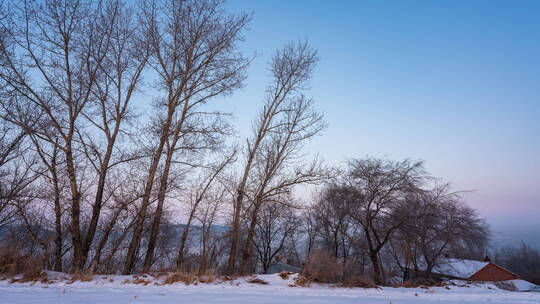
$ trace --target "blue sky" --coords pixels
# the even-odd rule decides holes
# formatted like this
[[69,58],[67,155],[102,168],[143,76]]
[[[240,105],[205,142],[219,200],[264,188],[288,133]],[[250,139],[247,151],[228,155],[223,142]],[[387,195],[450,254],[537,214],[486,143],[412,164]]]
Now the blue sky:
[[408,158],[425,160],[427,169],[434,175],[452,183],[456,190],[476,190],[464,197],[491,222],[496,231],[527,231],[527,238],[540,239],[540,34],[540,1],[265,1],[231,0],[226,4],[232,12],[246,11],[255,13],[242,48],[248,54],[258,53],[249,71],[246,87],[228,99],[226,105],[235,115],[235,123],[241,134],[250,128],[251,121],[260,105],[268,79],[267,64],[273,51],[287,41],[307,38],[319,52],[321,60],[312,83],[311,93],[329,123],[327,131],[309,145],[310,151],[321,154],[330,163],[340,163],[346,158],[370,156],[398,159]]

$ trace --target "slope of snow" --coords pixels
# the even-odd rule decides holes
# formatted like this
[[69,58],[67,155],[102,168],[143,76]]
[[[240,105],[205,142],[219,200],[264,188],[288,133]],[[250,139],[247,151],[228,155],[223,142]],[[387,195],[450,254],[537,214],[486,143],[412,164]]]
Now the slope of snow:
[[511,284],[515,287],[515,290],[520,291],[539,291],[540,293],[540,286],[524,280],[518,279],[514,280],[510,280],[508,281],[504,281]]
[[471,260],[459,259],[449,258],[445,258],[441,263],[441,264],[434,267],[433,272],[438,274],[451,276],[453,277],[466,279],[470,277],[490,263],[486,262]]
[[214,303],[229,304],[283,304],[287,303],[312,304],[348,304],[410,304],[414,303],[425,304],[436,303],[443,304],[466,303],[470,304],[493,303],[540,303],[540,293],[532,292],[512,292],[499,289],[490,283],[461,283],[456,286],[425,288],[394,288],[388,287],[367,289],[355,288],[337,288],[325,285],[313,285],[309,288],[288,286],[294,282],[294,275],[285,280],[276,275],[258,275],[257,277],[269,283],[268,285],[253,284],[247,283],[252,278],[241,278],[231,281],[192,285],[178,283],[171,285],[158,285],[162,280],[144,276],[150,282],[146,285],[136,284],[123,284],[127,280],[132,280],[143,276],[96,276],[92,282],[73,282],[63,279],[63,274],[51,273],[50,277],[55,277],[59,280],[54,284],[30,283],[17,283],[11,284],[6,281],[0,281],[0,304],[42,304],[46,303],[63,304],[91,304],[95,303],[126,304],[130,303],[153,304],[191,303],[210,304]]

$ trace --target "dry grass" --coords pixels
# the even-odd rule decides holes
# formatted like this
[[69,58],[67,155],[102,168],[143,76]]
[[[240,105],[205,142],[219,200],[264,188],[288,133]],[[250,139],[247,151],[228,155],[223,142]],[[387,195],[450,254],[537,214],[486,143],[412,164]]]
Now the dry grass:
[[284,280],[288,280],[291,274],[292,276],[293,272],[283,271],[282,273],[281,271],[278,275]]
[[158,271],[149,272],[148,275],[156,279],[159,279],[169,275],[169,272],[162,270]]
[[308,276],[304,275],[300,275],[295,278],[295,283],[288,286],[293,287],[298,287],[296,286],[305,287],[310,287],[313,281],[313,279]]
[[76,273],[71,276],[73,282],[77,281],[84,282],[89,282],[93,280],[94,278],[94,274],[91,272],[87,271],[83,271],[83,272]]
[[218,278],[217,272],[215,270],[211,269],[202,274],[199,274],[198,277],[198,281],[201,283],[210,283],[215,282]]
[[36,266],[34,267],[30,267],[26,269],[23,273],[21,281],[24,282],[33,282],[40,281],[44,283],[48,283],[47,275],[46,273],[42,271],[40,266]]
[[393,287],[414,288],[421,288],[426,289],[430,287],[448,287],[448,283],[438,281],[438,282],[431,281],[425,280],[418,280],[416,281],[406,281],[398,284],[394,284]]
[[121,283],[124,284],[136,284],[145,285],[145,286],[151,283],[151,281],[147,280],[147,275],[143,274],[141,275],[133,275],[132,279],[126,279]]
[[173,284],[178,282],[182,282],[188,285],[196,283],[198,279],[197,275],[193,272],[175,272],[171,274],[164,280],[163,284],[168,285]]
[[232,275],[234,276],[225,275],[227,276],[222,277],[222,280],[226,282],[227,281],[232,281],[238,278],[239,277]]
[[419,286],[419,284],[413,281],[404,281],[406,282],[399,283],[394,285],[394,287],[401,288],[415,288]]
[[339,285],[342,287],[352,287],[371,288],[376,288],[378,287],[371,278],[364,276],[353,276],[343,280],[345,281]]
[[259,278],[255,278],[257,277],[247,280],[248,283],[255,284],[267,285],[269,284],[268,282],[263,280]]
[[203,273],[198,273],[195,271],[178,271],[164,275],[160,274],[157,276],[154,275],[154,277],[162,277],[166,276],[163,282],[164,285],[168,285],[173,284],[178,282],[182,282],[188,285],[193,284],[197,285],[199,283],[211,283],[216,281],[220,278],[217,273],[214,269],[210,269]]
[[138,284],[146,286],[147,285],[151,283],[151,281],[141,278],[135,278],[132,280],[128,280],[127,278],[124,282],[123,280],[123,284]]
[[21,277],[17,279],[12,279],[11,282],[35,282],[39,281],[44,282],[48,282],[46,273],[42,271],[43,262],[42,258],[22,254],[19,250],[13,249],[10,250],[6,249],[0,249],[0,274],[3,279],[13,278],[16,276],[21,275]]

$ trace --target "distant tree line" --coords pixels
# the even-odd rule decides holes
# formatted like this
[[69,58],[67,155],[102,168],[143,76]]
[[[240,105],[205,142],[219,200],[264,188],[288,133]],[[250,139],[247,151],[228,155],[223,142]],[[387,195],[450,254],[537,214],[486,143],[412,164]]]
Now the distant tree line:
[[[86,272],[127,274],[167,269],[204,273],[211,271],[232,275],[270,271],[277,263],[295,266],[313,275],[325,273],[318,280],[343,281],[356,276],[367,276],[377,283],[385,283],[407,271],[421,272],[427,277],[443,256],[483,257],[489,238],[488,225],[447,186],[425,172],[422,162],[368,158],[352,159],[342,168],[332,168],[304,151],[305,144],[323,132],[327,124],[307,93],[319,56],[307,42],[289,42],[274,53],[269,64],[269,81],[249,136],[243,139],[236,135],[229,115],[217,104],[243,86],[251,59],[238,50],[251,17],[246,14],[230,14],[221,0],[143,0],[132,6],[119,0],[41,1],[2,1],[0,8],[0,259],[13,255],[39,260],[44,269],[76,273]],[[301,185],[317,185],[317,194],[312,202],[301,202],[293,193]],[[330,263],[332,271],[317,269]]]
[[523,279],[531,282],[540,285],[540,251],[531,247],[523,242],[517,247],[505,247],[494,249],[494,262],[519,275]]

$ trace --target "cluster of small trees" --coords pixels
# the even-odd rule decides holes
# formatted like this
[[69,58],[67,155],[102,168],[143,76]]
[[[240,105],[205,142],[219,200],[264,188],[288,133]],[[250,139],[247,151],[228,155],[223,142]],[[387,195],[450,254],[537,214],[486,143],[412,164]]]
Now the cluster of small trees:
[[[316,202],[308,212],[307,229],[309,236],[308,251],[324,249],[342,266],[341,278],[346,280],[348,275],[370,275],[376,283],[383,283],[395,276],[397,270],[413,279],[418,278],[429,279],[433,268],[442,262],[445,255],[456,257],[480,257],[485,251],[489,237],[488,227],[475,211],[462,202],[457,193],[451,192],[448,185],[440,185],[424,171],[422,163],[408,160],[398,162],[382,159],[365,158],[349,161],[347,168],[334,180],[325,186]],[[355,269],[356,273],[349,270]]]
[[[309,160],[303,146],[327,126],[306,92],[318,59],[316,51],[305,42],[287,43],[274,54],[270,63],[270,81],[250,136],[237,142],[227,114],[214,104],[243,86],[250,60],[237,49],[250,18],[244,14],[228,14],[221,0],[145,0],[132,7],[119,0],[2,1],[0,8],[0,109],[2,133],[0,139],[0,241],[3,249],[42,259],[44,268],[75,273],[86,271],[130,273],[173,268],[204,273],[211,269],[232,275],[266,271],[279,260],[301,267],[316,252],[326,252],[342,265],[341,278],[355,272],[372,274],[377,284],[387,281],[391,263],[404,269],[431,270],[443,254],[464,255],[482,254],[489,233],[483,221],[445,185],[428,187],[434,180],[424,172],[421,162],[368,159],[352,160],[344,171],[328,170],[318,158]],[[314,204],[301,204],[292,193],[296,187],[307,184],[324,184]]]

